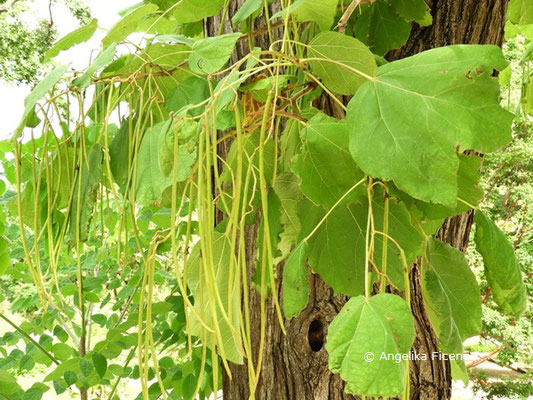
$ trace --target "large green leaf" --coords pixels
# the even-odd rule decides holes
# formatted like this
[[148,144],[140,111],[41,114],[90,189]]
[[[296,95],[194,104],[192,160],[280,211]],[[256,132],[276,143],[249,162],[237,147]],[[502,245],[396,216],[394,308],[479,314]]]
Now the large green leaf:
[[424,0],[386,0],[387,2],[395,12],[403,18],[408,21],[419,20],[423,19],[428,8]]
[[60,52],[68,49],[75,45],[79,44],[86,41],[90,39],[98,27],[97,20],[93,19],[90,23],[75,30],[71,32],[65,36],[55,43],[53,47],[49,49],[46,53],[46,58],[52,58],[59,54]]
[[189,64],[192,71],[199,74],[208,74],[216,72],[223,68],[230,58],[236,43],[241,35],[240,33],[232,33],[234,34],[229,34],[201,39],[195,42],[192,48],[192,52],[189,59]]
[[[173,174],[171,173],[172,164],[169,169],[167,163],[162,160],[162,155],[165,155],[165,160],[174,159],[173,154],[173,147],[167,147],[166,142],[163,138],[173,129],[173,120],[171,119],[159,123],[148,129],[144,135],[139,150],[137,165],[136,190],[136,200],[142,204],[150,204],[154,202],[161,202],[164,190],[172,185]],[[192,165],[196,158],[196,150],[191,151],[184,146],[179,148],[177,158],[177,163],[178,181],[184,181],[190,174]],[[167,157],[168,154],[172,155]]]
[[12,395],[21,390],[22,390],[13,376],[4,371],[0,369],[0,394],[7,396]]
[[[194,307],[197,313],[209,326],[214,327],[214,321],[217,321],[222,336],[224,352],[227,359],[233,363],[242,364],[243,358],[238,345],[240,338],[235,336],[230,329],[228,322],[224,319],[220,306],[221,304],[227,315],[232,307],[232,317],[230,321],[234,330],[240,334],[239,309],[241,305],[239,297],[240,288],[236,285],[239,280],[238,273],[233,273],[233,280],[229,282],[229,273],[230,257],[234,258],[233,262],[235,267],[236,261],[230,241],[225,234],[215,231],[212,243],[213,249],[213,265],[207,267],[212,269],[215,279],[215,284],[220,296],[220,303],[213,299],[217,304],[210,304],[210,296],[215,297],[214,290],[206,287],[205,266],[202,266],[201,247],[199,242],[192,250],[189,261],[189,271],[187,279],[187,284],[193,294],[195,301]],[[191,324],[191,333],[199,336],[202,328],[198,320],[191,314],[190,318]],[[228,303],[228,291],[232,289],[231,303]],[[212,313],[211,305],[216,309],[216,314]],[[220,342],[216,345],[220,350]],[[208,341],[212,340],[210,335]],[[202,279],[202,285],[199,284]]]
[[[363,75],[372,76],[376,68],[376,64],[374,56],[366,46],[357,39],[336,32],[328,31],[319,34],[313,38],[309,44],[308,55],[311,58],[320,58],[325,60],[315,60],[309,62],[311,69],[324,83],[328,88],[337,93],[347,95],[353,94],[357,91],[358,87],[368,80]],[[363,74],[358,73],[354,70],[361,72]],[[342,66],[345,65],[351,69]]]
[[479,186],[480,169],[482,161],[481,157],[474,155],[459,154],[459,165],[457,173],[458,192],[457,197],[458,201],[455,207],[448,207],[438,204],[416,201],[415,203],[418,209],[420,209],[428,219],[437,219],[446,217],[456,215],[471,209],[476,206],[483,196],[483,189]]
[[379,55],[383,55],[389,50],[399,47],[407,41],[410,31],[410,23],[401,18],[389,5],[385,0],[377,0],[362,12],[362,13],[355,23],[354,28],[355,37],[368,45],[373,52]]
[[206,80],[196,77],[191,77],[169,91],[166,97],[165,107],[169,112],[172,111],[176,114],[185,108],[189,109],[189,114],[193,116],[201,115],[205,107],[203,106],[195,106],[201,103],[209,97],[209,87]]
[[[481,327],[481,305],[479,289],[475,276],[469,267],[463,253],[447,244],[431,238],[427,244],[425,255],[422,264],[422,292],[429,318],[434,329],[439,339],[439,350],[449,354],[462,354],[462,342],[469,337],[479,334]],[[463,362],[459,360],[458,365],[465,376],[466,370]]]
[[525,285],[523,283],[520,269],[512,246],[503,232],[498,228],[494,222],[490,220],[481,212],[478,209],[475,214],[476,231],[475,236],[476,248],[482,254],[486,276],[492,292],[495,301],[502,309],[506,313],[518,317],[525,311],[527,304],[527,297]]
[[291,318],[299,314],[306,306],[308,302],[310,290],[309,283],[309,275],[306,264],[308,247],[307,242],[303,241],[294,249],[283,267],[283,310],[286,317]]
[[19,125],[16,131],[16,135],[20,135],[29,117],[31,116],[38,101],[42,99],[60,80],[67,69],[67,65],[60,65],[56,67],[39,82],[25,99],[24,102],[25,108]]
[[524,25],[533,24],[533,2],[530,0],[511,0],[508,5],[507,16],[510,21],[519,25]]
[[84,241],[87,237],[88,224],[93,214],[93,207],[96,201],[98,188],[101,181],[102,173],[102,148],[96,143],[90,150],[86,159],[82,159],[82,164],[73,194],[68,235],[69,241],[74,242],[79,235],[79,239]]
[[102,44],[104,48],[115,42],[119,42],[125,39],[129,35],[134,32],[136,32],[142,19],[147,16],[155,13],[159,10],[157,4],[150,3],[137,8],[125,16],[109,30],[106,36],[102,40]]
[[225,0],[181,0],[173,9],[173,14],[177,21],[181,23],[187,23],[199,21],[207,17],[210,17],[218,14]]
[[497,79],[491,76],[494,69],[502,70],[507,64],[501,53],[501,49],[495,46],[457,45],[430,50],[416,55],[378,67],[375,81],[366,83],[360,88],[348,106],[347,118],[350,131],[350,150],[355,160],[364,172],[382,179],[392,179],[399,188],[415,198],[455,207],[457,200],[457,174],[459,159],[456,153],[457,148],[490,152],[500,148],[510,140],[510,129],[513,115],[499,107],[499,87]]
[[[309,240],[309,265],[315,271],[337,292],[352,296],[362,294],[364,289],[365,241],[368,212],[368,201],[363,199],[357,203],[337,207],[328,217]],[[422,243],[422,237],[412,223],[407,208],[403,203],[391,198],[389,202],[388,227],[387,234],[391,237],[401,246],[406,258],[407,263],[413,262],[420,251]],[[388,240],[387,274],[396,288],[403,288],[403,270],[399,250],[392,241]],[[374,230],[382,232],[384,214],[382,190],[375,190],[373,205]],[[301,218],[301,223],[304,230],[314,228],[326,212],[319,209],[311,214]],[[382,257],[383,235],[376,234],[374,238],[374,263],[381,271],[383,263]],[[309,204],[303,203],[304,210],[300,211],[299,215],[311,208]],[[310,224],[308,229],[304,226]]]
[[232,25],[236,26],[262,8],[264,3],[263,0],[247,0],[239,9],[232,18]]
[[118,184],[122,191],[124,190],[126,185],[129,172],[130,146],[129,143],[130,129],[134,130],[133,123],[125,118],[120,124],[120,128],[113,138],[109,146],[108,153],[109,151],[109,162],[114,181]]
[[[332,122],[315,122],[312,118],[306,127],[300,132],[304,144],[302,153],[295,158],[293,170],[300,178],[302,192],[313,202],[331,207],[351,188],[365,176],[354,161],[348,150],[348,143],[349,139],[346,121],[329,120]],[[345,202],[354,201],[366,193],[365,186],[360,187],[354,190],[345,198]]]
[[351,298],[345,305],[329,326],[326,347],[329,354],[329,366],[332,371],[339,374],[347,383],[346,392],[358,395],[392,397],[398,395],[403,391],[406,363],[397,361],[399,357],[406,356],[410,350],[415,336],[414,321],[407,304],[401,297],[390,294],[380,294],[367,299],[362,296]]
[[327,30],[332,26],[337,10],[337,6],[338,0],[298,0],[290,5],[290,7],[285,11],[295,16],[298,22],[303,22],[312,21],[317,23],[321,30]]
[[280,257],[284,258],[289,253],[292,246],[296,241],[300,227],[300,222],[297,215],[297,210],[298,202],[303,195],[299,188],[299,181],[297,177],[290,173],[283,173],[276,176],[273,188],[281,202],[280,207],[281,214],[280,219],[283,229],[280,235],[280,242],[278,247],[281,253]]

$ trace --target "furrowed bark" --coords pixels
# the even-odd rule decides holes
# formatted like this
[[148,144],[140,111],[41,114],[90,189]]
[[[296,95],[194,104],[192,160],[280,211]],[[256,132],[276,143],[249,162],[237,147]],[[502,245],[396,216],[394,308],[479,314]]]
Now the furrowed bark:
[[[285,320],[287,335],[282,333],[271,299],[266,302],[266,334],[261,376],[255,395],[255,400],[350,400],[358,398],[344,393],[344,381],[329,371],[327,364],[327,353],[323,347],[327,332],[328,326],[347,300],[344,296],[337,295],[315,274],[311,274],[309,282],[311,290],[308,306],[300,315],[290,320]],[[431,48],[457,43],[487,43],[502,45],[507,0],[428,0],[433,18],[433,25],[424,28],[414,24],[410,38],[405,46],[386,55],[389,60],[403,58]],[[443,361],[429,360],[411,363],[410,399],[449,399],[451,395],[451,376],[449,364]],[[411,275],[411,300],[417,335],[413,347],[414,352],[428,354],[438,350],[438,342],[427,317],[421,292],[419,267],[414,265]],[[446,220],[436,236],[463,251],[467,248],[473,214],[469,212]],[[223,379],[223,390],[224,400],[244,400],[250,397],[247,370],[245,366],[231,365],[232,380],[225,373]],[[221,21],[220,15],[206,20],[205,33],[210,36],[217,35],[222,24],[224,33],[233,32],[230,19],[245,1],[236,0],[230,2],[226,21]],[[259,294],[252,290],[250,295],[252,342],[256,352],[259,346],[260,323]],[[255,266],[257,225],[246,228],[246,250],[250,280]],[[339,113],[325,98],[316,104],[331,116]],[[233,60],[237,60],[248,52],[248,44],[242,40],[238,45]],[[265,50],[269,44],[266,34],[255,37],[255,44]],[[278,266],[277,292],[282,303],[281,280],[281,266]],[[229,143],[222,143],[219,147],[219,155],[224,158],[229,148]],[[263,16],[256,20],[255,29],[263,29],[266,24]],[[279,10],[279,1],[273,1],[270,16]],[[274,31],[274,37],[280,37],[281,29]],[[223,219],[220,213],[217,220]]]

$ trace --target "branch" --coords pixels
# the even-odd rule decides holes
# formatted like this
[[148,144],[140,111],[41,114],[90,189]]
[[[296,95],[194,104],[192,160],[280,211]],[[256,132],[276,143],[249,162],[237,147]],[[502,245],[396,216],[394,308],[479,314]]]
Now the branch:
[[18,0],[7,0],[5,3],[1,4],[0,5],[0,13],[7,12]]
[[332,30],[338,30],[339,33],[344,33],[346,28],[346,26],[352,14],[355,10],[357,6],[363,3],[371,3],[375,0],[353,0],[349,5],[340,19],[338,23],[334,29]]
[[500,346],[488,354],[466,365],[466,368],[471,368],[483,363],[484,362],[489,360],[493,358],[492,357],[500,351],[502,350],[503,346]]

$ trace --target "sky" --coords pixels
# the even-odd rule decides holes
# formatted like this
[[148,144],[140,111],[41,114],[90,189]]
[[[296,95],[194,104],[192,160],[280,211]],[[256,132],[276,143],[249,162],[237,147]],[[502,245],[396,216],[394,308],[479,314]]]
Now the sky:
[[[97,19],[100,28],[90,40],[61,53],[55,59],[56,63],[69,64],[72,68],[80,70],[87,66],[91,56],[95,54],[100,48],[100,41],[105,36],[105,31],[114,25],[120,18],[118,12],[136,3],[136,0],[86,0],[92,11],[92,16]],[[15,130],[19,123],[24,109],[24,99],[31,89],[28,85],[22,85],[8,84],[0,79],[0,139],[5,139]],[[62,2],[56,2],[52,4],[53,19],[59,38],[79,27],[79,23],[69,12]],[[48,8],[49,0],[35,0],[32,6],[32,10],[26,17],[30,21],[42,18],[49,18]]]

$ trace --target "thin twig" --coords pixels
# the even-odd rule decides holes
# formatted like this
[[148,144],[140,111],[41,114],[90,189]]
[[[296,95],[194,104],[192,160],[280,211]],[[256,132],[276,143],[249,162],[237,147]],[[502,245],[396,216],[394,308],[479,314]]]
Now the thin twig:
[[489,360],[496,354],[503,349],[503,346],[500,346],[488,354],[482,357],[481,357],[477,360],[473,361],[465,366],[467,367],[465,368],[472,368],[484,362]]

